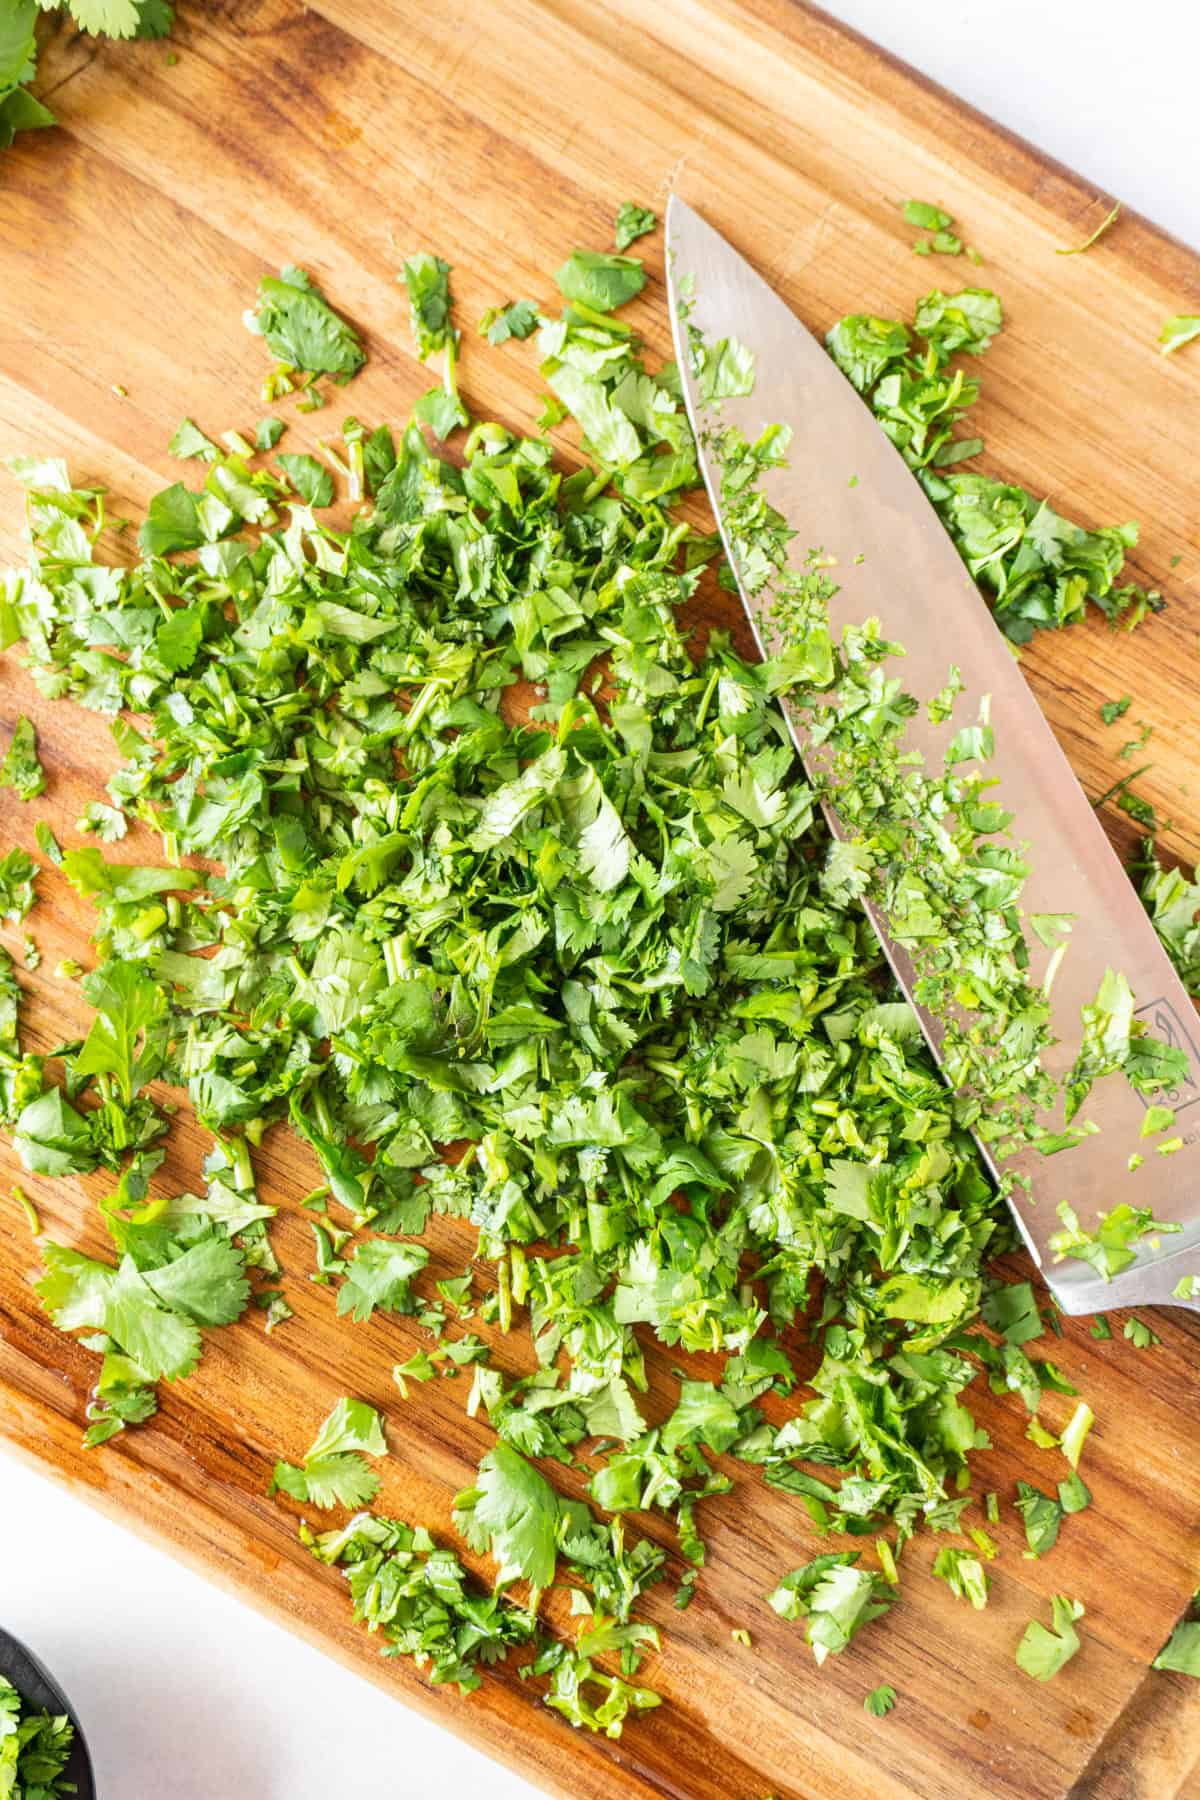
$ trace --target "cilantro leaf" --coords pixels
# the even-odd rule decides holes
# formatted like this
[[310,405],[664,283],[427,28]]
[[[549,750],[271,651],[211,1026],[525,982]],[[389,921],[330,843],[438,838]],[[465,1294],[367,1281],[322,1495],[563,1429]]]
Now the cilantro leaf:
[[575,249],[555,274],[555,281],[567,300],[579,303],[596,312],[607,313],[619,308],[637,295],[645,285],[645,275],[641,262],[637,259],[592,250]]
[[43,128],[53,125],[56,121],[52,112],[23,87],[15,87],[4,93],[0,93],[0,149],[9,147],[18,131]]
[[884,1683],[872,1690],[864,1699],[864,1709],[873,1717],[884,1717],[892,1710],[896,1702],[896,1690],[888,1684]]
[[375,1236],[360,1245],[348,1263],[346,1278],[338,1291],[337,1308],[339,1316],[348,1314],[356,1322],[366,1321],[377,1308],[400,1313],[413,1311],[411,1280],[429,1261],[429,1251],[424,1247]]
[[27,1171],[50,1176],[90,1172],[98,1160],[97,1150],[87,1122],[64,1097],[61,1088],[52,1088],[31,1099],[19,1112],[14,1126],[13,1146]]
[[500,1441],[481,1461],[475,1486],[460,1493],[455,1500],[454,1521],[476,1551],[490,1551],[499,1564],[497,1580],[502,1584],[524,1578],[538,1591],[549,1586],[555,1575],[559,1501],[548,1481],[510,1446]]
[[121,811],[102,802],[91,801],[84,814],[76,823],[76,829],[82,834],[95,835],[105,842],[119,841],[125,837],[127,830],[127,820]]
[[104,1331],[148,1378],[178,1379],[193,1372],[202,1350],[197,1325],[165,1307],[127,1254],[115,1269],[55,1244],[47,1244],[42,1253],[47,1272],[35,1287],[52,1319],[64,1330],[86,1327]]
[[123,1103],[128,1107],[138,1089],[156,1073],[162,1062],[162,1046],[156,1042],[154,1028],[164,1016],[166,1003],[162,989],[132,963],[111,960],[84,978],[81,988],[96,1011],[92,1024],[75,1064],[77,1073],[113,1077]]
[[753,352],[735,338],[729,337],[706,344],[694,351],[693,363],[701,396],[708,403],[718,402],[722,399],[752,393],[755,385],[756,360]]
[[1014,1504],[1023,1517],[1027,1544],[1034,1557],[1040,1557],[1052,1549],[1057,1539],[1064,1509],[1059,1502],[1023,1480],[1017,1482],[1017,1498]]
[[306,1461],[351,1451],[378,1456],[386,1454],[387,1449],[382,1422],[376,1410],[360,1400],[342,1396],[325,1420],[307,1454]]
[[948,229],[954,223],[951,215],[932,203],[911,199],[903,204],[903,215],[907,223],[916,227],[933,231]]
[[947,1583],[956,1597],[967,1599],[975,1610],[982,1610],[987,1604],[990,1580],[980,1559],[971,1553],[952,1546],[946,1546],[939,1550],[933,1565],[933,1574]]
[[209,439],[189,417],[185,417],[175,431],[168,444],[168,454],[182,460],[195,457],[208,462],[216,461],[220,455],[219,447]]
[[204,633],[204,616],[201,607],[184,605],[176,608],[156,629],[154,641],[155,652],[166,668],[174,674],[192,668],[200,651]]
[[1176,1626],[1167,1642],[1155,1658],[1152,1667],[1158,1670],[1168,1670],[1186,1674],[1200,1680],[1200,1621],[1184,1620]]
[[0,916],[19,923],[28,913],[34,904],[34,878],[37,872],[37,865],[28,853],[17,847],[12,847],[0,857]]
[[1016,1652],[1017,1666],[1033,1679],[1044,1682],[1052,1679],[1080,1649],[1080,1638],[1074,1626],[1086,1611],[1082,1603],[1060,1595],[1052,1595],[1051,1600],[1052,1621],[1049,1629],[1037,1620],[1029,1621]]
[[284,1491],[294,1499],[327,1510],[338,1504],[355,1509],[370,1504],[379,1488],[379,1478],[364,1461],[364,1455],[386,1455],[387,1445],[380,1416],[373,1408],[360,1400],[344,1397],[338,1401],[322,1425],[301,1466],[283,1462],[276,1463],[269,1492]]
[[314,374],[328,373],[340,385],[350,380],[366,362],[366,355],[356,330],[336,313],[305,271],[289,265],[277,277],[263,276],[258,287],[258,312],[245,315],[248,328],[262,336],[274,356],[284,364]]
[[1194,340],[1200,336],[1200,315],[1177,315],[1165,321],[1159,336],[1161,354],[1170,354]]
[[197,548],[207,541],[207,534],[196,496],[180,481],[162,490],[152,498],[146,517],[139,531],[139,545],[147,555],[168,555]]
[[67,0],[68,9],[78,28],[91,34],[127,39],[133,38],[139,34],[140,16],[138,0]]
[[778,1615],[786,1619],[807,1618],[806,1636],[819,1667],[831,1653],[840,1653],[863,1626],[887,1611],[894,1597],[888,1584],[870,1571],[855,1568],[859,1554],[851,1552],[822,1555],[788,1574],[767,1597],[767,1602]]
[[337,1505],[355,1509],[371,1504],[379,1488],[379,1476],[363,1462],[362,1457],[352,1454],[331,1454],[323,1457],[306,1459],[303,1472],[305,1494],[296,1496],[321,1509],[328,1509]]
[[1076,1469],[1069,1476],[1058,1484],[1058,1501],[1064,1513],[1070,1514],[1084,1510],[1091,1502],[1091,1494]]
[[0,765],[0,786],[13,788],[22,802],[28,802],[44,791],[46,784],[45,774],[37,757],[35,729],[31,721],[23,715],[18,718],[9,747]]
[[333,481],[330,472],[312,456],[301,453],[278,453],[276,459],[305,504],[316,507],[326,507],[332,503],[334,495]]
[[0,20],[0,91],[11,89],[32,78],[37,54],[35,28],[38,12],[36,0],[16,0]]
[[982,1303],[981,1312],[986,1323],[1003,1336],[1008,1344],[1018,1346],[1043,1336],[1044,1329],[1033,1289],[1029,1282],[1019,1282],[996,1288]]
[[413,416],[429,426],[438,440],[443,442],[454,430],[465,427],[469,423],[468,416],[457,394],[449,391],[444,387],[436,387],[429,390],[417,400],[413,409]]
[[719,1453],[728,1449],[741,1432],[740,1415],[728,1398],[711,1383],[687,1380],[681,1384],[679,1404],[663,1429],[662,1440],[664,1449],[671,1453],[682,1444],[699,1441]]
[[628,200],[622,203],[617,213],[614,228],[615,245],[618,251],[624,251],[640,237],[654,231],[657,226],[657,216],[653,211]]
[[230,1323],[240,1317],[248,1301],[250,1289],[246,1278],[243,1253],[225,1236],[214,1232],[201,1238],[161,1266],[144,1270],[144,1280],[163,1304],[204,1326],[214,1327]]
[[430,354],[447,348],[456,336],[451,323],[451,298],[449,284],[450,266],[439,257],[426,252],[420,252],[407,257],[403,264],[402,274],[410,304],[410,322],[420,361],[425,361]]
[[539,316],[536,306],[528,300],[519,299],[500,306],[490,307],[484,314],[479,323],[479,333],[486,336],[489,345],[498,346],[512,339],[522,340],[528,338],[538,326]]

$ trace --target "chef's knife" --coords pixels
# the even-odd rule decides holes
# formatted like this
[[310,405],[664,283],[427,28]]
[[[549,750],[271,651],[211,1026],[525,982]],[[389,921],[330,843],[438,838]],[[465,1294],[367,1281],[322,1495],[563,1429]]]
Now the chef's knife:
[[[1074,927],[1049,994],[1056,1045],[1044,1060],[1052,1075],[1062,1076],[1080,1047],[1081,1007],[1093,1001],[1107,968],[1125,973],[1136,997],[1138,1015],[1155,1035],[1185,1050],[1192,1072],[1178,1087],[1152,1098],[1173,1107],[1182,1147],[1164,1158],[1139,1133],[1149,1103],[1121,1077],[1106,1078],[1092,1093],[1101,1131],[1053,1157],[1028,1147],[1005,1159],[1004,1170],[1028,1179],[1031,1198],[1013,1198],[1013,1210],[1026,1243],[1065,1312],[1088,1313],[1137,1304],[1170,1303],[1181,1276],[1200,1273],[1200,1020],[1000,631],[923,490],[869,410],[817,341],[743,256],[676,195],[670,196],[666,227],[669,294],[677,360],[706,485],[730,558],[718,478],[706,440],[715,426],[735,425],[753,440],[767,424],[782,423],[792,432],[787,465],[763,478],[765,496],[793,529],[797,568],[809,546],[818,545],[836,561],[835,627],[877,615],[885,636],[904,645],[903,685],[922,700],[937,694],[955,664],[965,685],[958,711],[965,718],[989,695],[996,747],[987,772],[998,780],[994,796],[1015,815],[1014,834],[1029,844],[1025,912],[1074,914]],[[1048,1239],[1062,1227],[1056,1208],[1066,1200],[1087,1229],[1122,1200],[1182,1226],[1181,1232],[1142,1241],[1135,1264],[1108,1282],[1083,1260],[1053,1261]],[[716,416],[700,397],[689,355],[688,325],[709,341],[733,336],[755,354],[758,378],[751,396],[722,400]],[[901,986],[912,1000],[913,965],[876,912],[871,917]],[[945,740],[921,712],[908,731],[912,746],[940,756]],[[769,618],[741,592],[760,650],[775,649]],[[1029,942],[1031,979],[1041,980],[1050,954],[1036,940]],[[938,1052],[939,1023],[918,1006],[916,1012],[935,1056]],[[806,753],[802,725],[788,721],[802,758]],[[1135,1173],[1127,1165],[1135,1149],[1145,1158]]]

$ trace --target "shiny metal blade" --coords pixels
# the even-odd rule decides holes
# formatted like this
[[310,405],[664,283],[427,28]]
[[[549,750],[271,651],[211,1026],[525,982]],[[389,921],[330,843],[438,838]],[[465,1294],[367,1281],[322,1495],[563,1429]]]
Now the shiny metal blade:
[[[878,616],[886,636],[905,645],[904,687],[923,701],[941,690],[954,664],[965,683],[953,731],[990,695],[996,749],[987,771],[998,780],[994,795],[1015,815],[1014,834],[1029,845],[1025,912],[1075,914],[1070,944],[1051,986],[1052,1026],[1059,1041],[1046,1061],[1053,1075],[1063,1074],[1080,1046],[1080,1008],[1093,1000],[1107,967],[1125,973],[1137,998],[1137,1010],[1155,1035],[1182,1046],[1191,1059],[1192,1077],[1159,1100],[1174,1107],[1183,1148],[1163,1158],[1139,1134],[1147,1104],[1119,1075],[1097,1083],[1086,1111],[1100,1124],[1100,1133],[1053,1157],[1024,1150],[1003,1165],[1030,1180],[1032,1200],[1014,1200],[1014,1213],[1027,1244],[1066,1312],[1083,1313],[1142,1303],[1168,1303],[1181,1276],[1200,1272],[1200,1021],[1012,653],[925,494],[866,406],[807,329],[733,247],[674,194],[667,210],[668,277],[676,353],[706,484],[723,534],[718,476],[705,449],[705,429],[717,423],[697,394],[688,347],[688,322],[709,341],[733,335],[756,354],[758,379],[752,396],[721,401],[719,419],[754,438],[770,422],[791,427],[789,465],[764,478],[765,494],[797,534],[792,544],[798,566],[813,545],[834,557],[841,590],[833,604],[834,626]],[[1184,1227],[1180,1234],[1144,1241],[1136,1264],[1107,1283],[1080,1260],[1053,1261],[1047,1241],[1062,1226],[1055,1209],[1065,1199],[1086,1228],[1122,1200]],[[873,915],[888,958],[911,1001],[912,963]],[[940,760],[946,731],[924,723],[924,708],[908,739]],[[1042,979],[1050,953],[1031,939],[1031,978]],[[742,595],[762,649],[771,650],[769,627]],[[937,1055],[938,1021],[916,1007],[926,1037]],[[1131,1174],[1127,1158],[1140,1149],[1145,1162]],[[802,728],[791,720],[799,750],[805,755]],[[680,281],[687,277],[690,289],[681,312]]]

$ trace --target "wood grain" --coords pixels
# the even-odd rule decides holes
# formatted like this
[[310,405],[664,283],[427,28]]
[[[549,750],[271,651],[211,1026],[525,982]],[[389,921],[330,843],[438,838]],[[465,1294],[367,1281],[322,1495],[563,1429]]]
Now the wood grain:
[[[466,342],[462,382],[473,413],[523,424],[540,409],[533,347],[479,351],[469,327],[488,304],[522,294],[549,300],[547,275],[574,242],[606,243],[620,199],[661,203],[671,183],[746,250],[815,329],[849,308],[904,313],[923,289],[972,272],[912,258],[897,202],[914,193],[954,212],[1004,299],[1010,325],[983,365],[988,468],[1024,481],[1085,522],[1144,521],[1134,573],[1162,588],[1170,609],[1131,638],[1094,623],[1033,646],[1024,665],[1086,788],[1098,795],[1128,768],[1115,755],[1132,730],[1101,726],[1097,705],[1126,691],[1154,730],[1142,792],[1175,821],[1167,841],[1183,855],[1200,852],[1196,687],[1200,537],[1186,481],[1200,418],[1200,356],[1157,357],[1153,339],[1168,312],[1200,309],[1200,260],[1129,214],[1084,258],[1052,254],[1086,235],[1111,202],[816,13],[778,0],[503,0],[503,4],[266,0],[187,5],[172,46],[101,46],[62,33],[45,48],[44,88],[63,124],[6,152],[0,172],[0,452],[61,453],[130,511],[178,472],[164,445],[185,410],[210,432],[253,424],[264,355],[237,322],[264,267],[301,261],[366,332],[373,355],[351,398],[359,416],[401,418],[427,381],[411,353],[396,267],[407,250],[429,246],[451,260]],[[51,1330],[28,1289],[38,1255],[14,1209],[0,1203],[0,1430],[18,1450],[395,1693],[571,1800],[910,1800],[1034,1800],[1070,1794],[1150,1800],[1196,1791],[1200,1711],[1180,1680],[1145,1673],[1195,1583],[1200,1327],[1173,1313],[1154,1319],[1163,1345],[1141,1353],[1069,1321],[1056,1359],[1097,1408],[1085,1471],[1095,1499],[1045,1563],[1027,1563],[1010,1497],[1016,1476],[1051,1483],[1058,1460],[1025,1440],[1020,1409],[973,1396],[994,1447],[977,1456],[980,1482],[1005,1500],[992,1606],[978,1616],[931,1579],[932,1541],[914,1544],[895,1612],[818,1674],[796,1628],[774,1618],[760,1596],[818,1545],[798,1507],[740,1470],[734,1495],[706,1506],[711,1558],[693,1607],[676,1614],[664,1585],[646,1607],[666,1631],[662,1658],[646,1672],[668,1703],[614,1744],[581,1740],[506,1669],[466,1703],[388,1662],[351,1626],[340,1582],[297,1545],[295,1507],[264,1497],[271,1461],[300,1453],[336,1395],[353,1391],[385,1410],[392,1447],[379,1504],[448,1535],[451,1494],[468,1481],[491,1433],[464,1415],[465,1382],[439,1382],[400,1404],[388,1371],[419,1346],[408,1320],[335,1325],[331,1293],[308,1282],[312,1244],[295,1206],[315,1173],[302,1146],[277,1129],[256,1158],[296,1319],[267,1339],[257,1318],[212,1335],[198,1376],[166,1393],[159,1419],[86,1457],[78,1441],[95,1359]],[[0,731],[26,711],[38,722],[51,785],[37,808],[0,796],[0,837],[32,846],[32,818],[45,815],[63,840],[118,759],[102,720],[42,701],[12,655],[0,661]],[[24,982],[30,1047],[46,1049],[79,1031],[76,992],[50,972],[64,953],[88,961],[88,909],[51,874],[30,923],[44,961]],[[1019,1676],[1011,1651],[1052,1590],[1086,1600],[1085,1650],[1046,1690]],[[101,1251],[97,1179],[28,1183],[55,1238]],[[654,352],[668,352],[659,239],[643,242],[652,279],[630,315]],[[205,1137],[181,1118],[162,1188],[195,1183]],[[463,1268],[473,1233],[437,1222],[429,1281]],[[19,504],[0,494],[0,555],[20,555]],[[862,1695],[887,1679],[901,1698],[886,1721],[863,1713]],[[652,1418],[670,1407],[668,1360],[650,1353]],[[494,1348],[506,1374],[530,1367],[520,1334]],[[293,425],[289,447],[307,447],[340,412]],[[644,1519],[647,1532],[676,1550],[660,1519]],[[1071,1403],[1050,1397],[1051,1426]]]

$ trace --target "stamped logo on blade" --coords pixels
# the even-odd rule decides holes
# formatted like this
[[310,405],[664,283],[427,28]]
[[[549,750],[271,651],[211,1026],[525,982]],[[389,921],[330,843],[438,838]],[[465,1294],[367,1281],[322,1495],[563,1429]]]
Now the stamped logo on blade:
[[1172,1047],[1182,1050],[1189,1059],[1189,1072],[1186,1078],[1151,1095],[1142,1095],[1145,1106],[1155,1103],[1169,1105],[1177,1115],[1200,1099],[1200,1044],[1197,1040],[1195,1016],[1185,1022],[1171,1002],[1164,997],[1137,1008],[1135,1016],[1146,1024],[1153,1036]]

